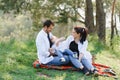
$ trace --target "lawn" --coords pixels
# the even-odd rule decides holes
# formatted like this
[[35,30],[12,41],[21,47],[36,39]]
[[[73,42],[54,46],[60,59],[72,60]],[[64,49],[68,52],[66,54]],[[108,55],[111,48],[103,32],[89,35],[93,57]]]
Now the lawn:
[[[36,50],[35,42],[34,39],[26,41],[17,41],[13,39],[8,42],[0,42],[0,80],[114,80],[114,78],[99,76],[100,77],[95,77],[91,75],[90,76],[86,76],[80,72],[68,70],[61,71],[59,70],[38,69],[34,69],[32,66],[32,63],[37,59]],[[103,64],[110,66],[116,71],[118,78],[118,80],[120,80],[120,54],[117,52],[120,52],[120,50],[119,49],[115,51],[116,50],[112,50],[108,47],[105,47],[102,45],[94,41],[91,41],[89,46],[89,50],[94,53],[96,53],[96,58],[95,62]]]

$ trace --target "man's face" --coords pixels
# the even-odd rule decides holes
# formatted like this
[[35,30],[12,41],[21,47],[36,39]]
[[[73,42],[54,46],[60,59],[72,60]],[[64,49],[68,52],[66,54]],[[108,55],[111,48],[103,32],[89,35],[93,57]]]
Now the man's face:
[[47,33],[51,32],[54,27],[53,25],[50,25],[50,27],[46,27],[46,31]]

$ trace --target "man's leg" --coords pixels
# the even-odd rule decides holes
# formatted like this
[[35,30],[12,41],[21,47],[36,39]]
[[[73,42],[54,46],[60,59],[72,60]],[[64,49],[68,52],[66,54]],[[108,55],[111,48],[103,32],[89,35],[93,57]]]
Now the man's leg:
[[63,57],[63,52],[62,52],[59,50],[55,50],[55,54],[59,56],[57,57],[61,57],[59,58]]
[[54,58],[51,62],[47,63],[47,65],[54,65],[58,66],[66,64],[70,63],[69,62],[69,57],[65,55],[63,57],[65,58],[65,62],[61,62],[60,59],[60,57],[56,56]]

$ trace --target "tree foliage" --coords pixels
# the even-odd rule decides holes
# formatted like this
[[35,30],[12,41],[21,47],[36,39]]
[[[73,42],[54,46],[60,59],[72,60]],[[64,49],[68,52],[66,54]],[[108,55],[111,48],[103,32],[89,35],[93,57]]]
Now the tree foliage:
[[12,10],[16,13],[19,13],[20,12],[27,7],[27,1],[25,0],[1,0],[0,3],[0,9],[4,10],[4,12],[8,12]]
[[[98,35],[99,39],[105,40],[105,30],[101,33],[102,27],[105,27],[103,24],[105,24],[105,20],[100,16],[104,14],[104,9],[106,13],[107,12],[110,12],[112,8],[112,1],[110,0],[95,0],[97,1],[93,3],[93,6],[91,0],[0,0],[0,10],[2,10],[6,13],[10,13],[8,12],[13,11],[15,14],[22,13],[30,12],[32,14],[33,26],[34,26],[33,29],[35,30],[39,30],[39,27],[40,29],[42,25],[42,21],[44,21],[46,19],[51,19],[55,22],[58,23],[62,23],[67,24],[69,19],[70,19],[74,22],[76,22],[78,21],[83,23],[90,30],[90,34],[91,33],[95,31],[94,22],[98,22],[99,23],[96,23],[97,26],[101,26],[101,27],[97,27],[98,29]],[[120,1],[118,0],[116,1],[115,10],[115,14],[119,15],[120,17]],[[99,10],[98,7],[97,9],[98,5],[94,5],[100,1],[104,1],[102,3],[103,6]],[[96,18],[96,21],[94,19],[93,13],[94,13],[98,14],[96,16],[100,15],[99,18]],[[103,10],[100,14],[99,11],[102,9]],[[99,13],[95,12],[95,8],[98,12]],[[85,13],[85,15],[84,15],[80,13]],[[81,10],[83,11],[80,11]],[[102,22],[104,23],[101,23]]]
[[45,18],[49,18],[54,20],[59,23],[66,23],[68,22],[68,18],[70,18],[74,21],[77,21],[78,17],[77,15],[81,13],[78,12],[78,8],[81,8],[83,5],[83,0],[66,0],[68,1],[60,0],[53,0],[55,1],[51,0],[1,0],[0,9],[4,10],[4,12],[8,12],[12,10],[16,13],[20,13],[28,11],[30,11],[33,16],[32,17],[34,22],[34,26],[37,27],[41,27],[39,26],[41,21]]

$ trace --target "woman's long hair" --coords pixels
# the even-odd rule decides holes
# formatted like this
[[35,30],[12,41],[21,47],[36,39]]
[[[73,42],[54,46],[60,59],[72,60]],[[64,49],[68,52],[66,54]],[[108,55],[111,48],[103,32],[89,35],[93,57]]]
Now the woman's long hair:
[[84,44],[83,43],[86,39],[87,38],[88,30],[87,28],[79,27],[74,27],[74,29],[78,35],[80,32],[80,38],[81,36],[80,43]]

